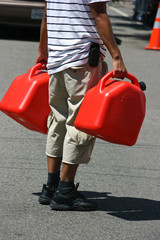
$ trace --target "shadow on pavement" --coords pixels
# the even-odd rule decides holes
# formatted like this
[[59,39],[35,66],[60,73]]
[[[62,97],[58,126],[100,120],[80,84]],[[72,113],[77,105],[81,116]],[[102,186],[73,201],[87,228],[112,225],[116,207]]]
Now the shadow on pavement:
[[150,30],[152,30],[152,28],[148,26],[143,25],[142,23],[138,23],[135,21],[131,19],[123,17],[117,16],[113,16],[115,17],[110,16],[110,19],[114,18],[114,22],[111,20],[114,33],[116,33],[116,37],[119,38],[124,37],[128,38],[132,38],[144,41],[144,40],[148,40],[150,37]]
[[34,41],[38,42],[40,37],[40,28],[38,27],[32,27],[8,25],[0,25],[0,39],[7,40],[12,40],[29,41]]
[[100,211],[105,211],[110,215],[130,221],[135,221],[156,220],[160,220],[160,201],[158,201],[147,199],[138,198],[124,197],[120,197],[108,196],[108,193],[104,193],[92,192],[93,193],[87,192],[83,192],[84,195],[89,198],[95,199],[94,201],[97,203]]
[[[124,197],[118,197],[110,196],[108,195],[112,193],[102,193],[85,191],[81,191],[82,195],[83,194],[89,199],[97,203],[98,205],[98,210],[107,212],[107,214],[126,220],[131,221],[139,221],[160,220],[160,201],[158,201],[147,199],[138,198]],[[39,193],[31,193],[34,195],[38,196],[41,194]]]

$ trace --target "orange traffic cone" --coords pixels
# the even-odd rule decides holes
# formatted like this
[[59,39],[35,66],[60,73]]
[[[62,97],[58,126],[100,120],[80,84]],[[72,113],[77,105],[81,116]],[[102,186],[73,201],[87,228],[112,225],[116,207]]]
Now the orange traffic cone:
[[149,44],[146,48],[145,46],[145,49],[160,50],[160,1],[159,3],[158,10],[156,16],[152,32],[150,39]]

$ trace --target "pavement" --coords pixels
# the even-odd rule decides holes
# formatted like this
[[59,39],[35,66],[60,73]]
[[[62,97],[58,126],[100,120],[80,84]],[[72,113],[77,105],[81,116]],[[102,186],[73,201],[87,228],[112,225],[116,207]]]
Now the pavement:
[[[0,115],[0,163],[1,179],[0,200],[1,222],[0,240],[31,240],[35,239],[42,240],[152,240],[160,240],[160,119],[159,97],[160,83],[160,70],[159,66],[160,60],[160,51],[143,50],[148,45],[151,29],[131,19],[133,11],[133,7],[132,3],[120,1],[122,2],[111,3],[108,8],[108,13],[112,23],[114,33],[117,40],[128,71],[137,77],[139,81],[145,81],[147,88],[145,93],[147,101],[146,112],[146,116],[136,144],[131,147],[113,144],[97,139],[90,164],[86,165],[80,166],[76,178],[76,182],[80,182],[79,190],[87,197],[98,203],[98,210],[93,212],[65,212],[51,211],[49,206],[43,206],[38,203],[38,197],[42,188],[42,184],[46,182],[47,174],[47,163],[45,153],[45,148],[46,136],[42,134],[30,131],[14,121],[1,112]],[[15,77],[25,72],[34,64],[38,46],[38,40],[17,38],[3,36],[0,40],[1,57],[0,60],[0,100],[2,98]],[[106,58],[110,71],[112,68],[112,62],[109,53]]]

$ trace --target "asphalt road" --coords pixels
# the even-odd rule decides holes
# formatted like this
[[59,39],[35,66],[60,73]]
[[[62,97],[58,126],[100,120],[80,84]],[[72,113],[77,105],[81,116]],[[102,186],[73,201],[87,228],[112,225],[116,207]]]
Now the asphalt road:
[[[155,51],[143,50],[148,43],[151,32],[152,31],[127,17],[132,17],[132,7],[128,4],[123,4],[115,3],[108,11],[113,27],[113,29],[123,55],[128,71],[137,77],[139,81],[145,81],[147,86],[146,95],[147,103],[146,116],[136,145],[130,147],[107,143],[106,141],[97,140],[92,156],[91,162],[86,166],[80,166],[76,179],[80,184],[79,190],[92,200],[97,202],[99,207],[98,211],[92,212],[59,212],[51,211],[49,206],[41,206],[38,202],[38,197],[42,187],[42,184],[46,182],[47,170],[45,151],[46,136],[42,134],[30,131],[26,129],[2,113],[0,113],[0,175],[1,182],[0,197],[1,224],[0,239],[5,240],[19,239],[28,240],[38,239],[43,240],[91,240],[160,240],[160,119],[159,97],[160,85],[160,51]],[[0,50],[1,54],[0,63],[0,101],[15,77],[26,72],[30,67],[34,65],[38,47],[38,33],[33,37],[34,32],[28,29],[24,29],[25,37],[18,28],[7,29],[0,32]],[[110,71],[112,68],[111,59],[108,53],[106,58]]]

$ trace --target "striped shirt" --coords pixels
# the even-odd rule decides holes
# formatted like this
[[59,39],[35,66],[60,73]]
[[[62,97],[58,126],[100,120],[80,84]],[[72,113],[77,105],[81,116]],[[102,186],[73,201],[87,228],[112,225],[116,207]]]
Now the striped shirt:
[[48,42],[48,63],[47,65],[48,69],[48,73],[51,74],[64,70],[70,67],[83,65],[88,62],[89,49],[92,42],[99,43],[100,47],[101,54],[105,56],[106,51],[106,47],[104,46],[103,42],[97,32],[95,24],[90,11],[89,4],[97,2],[107,2],[111,0],[46,0],[47,4],[47,20]]

